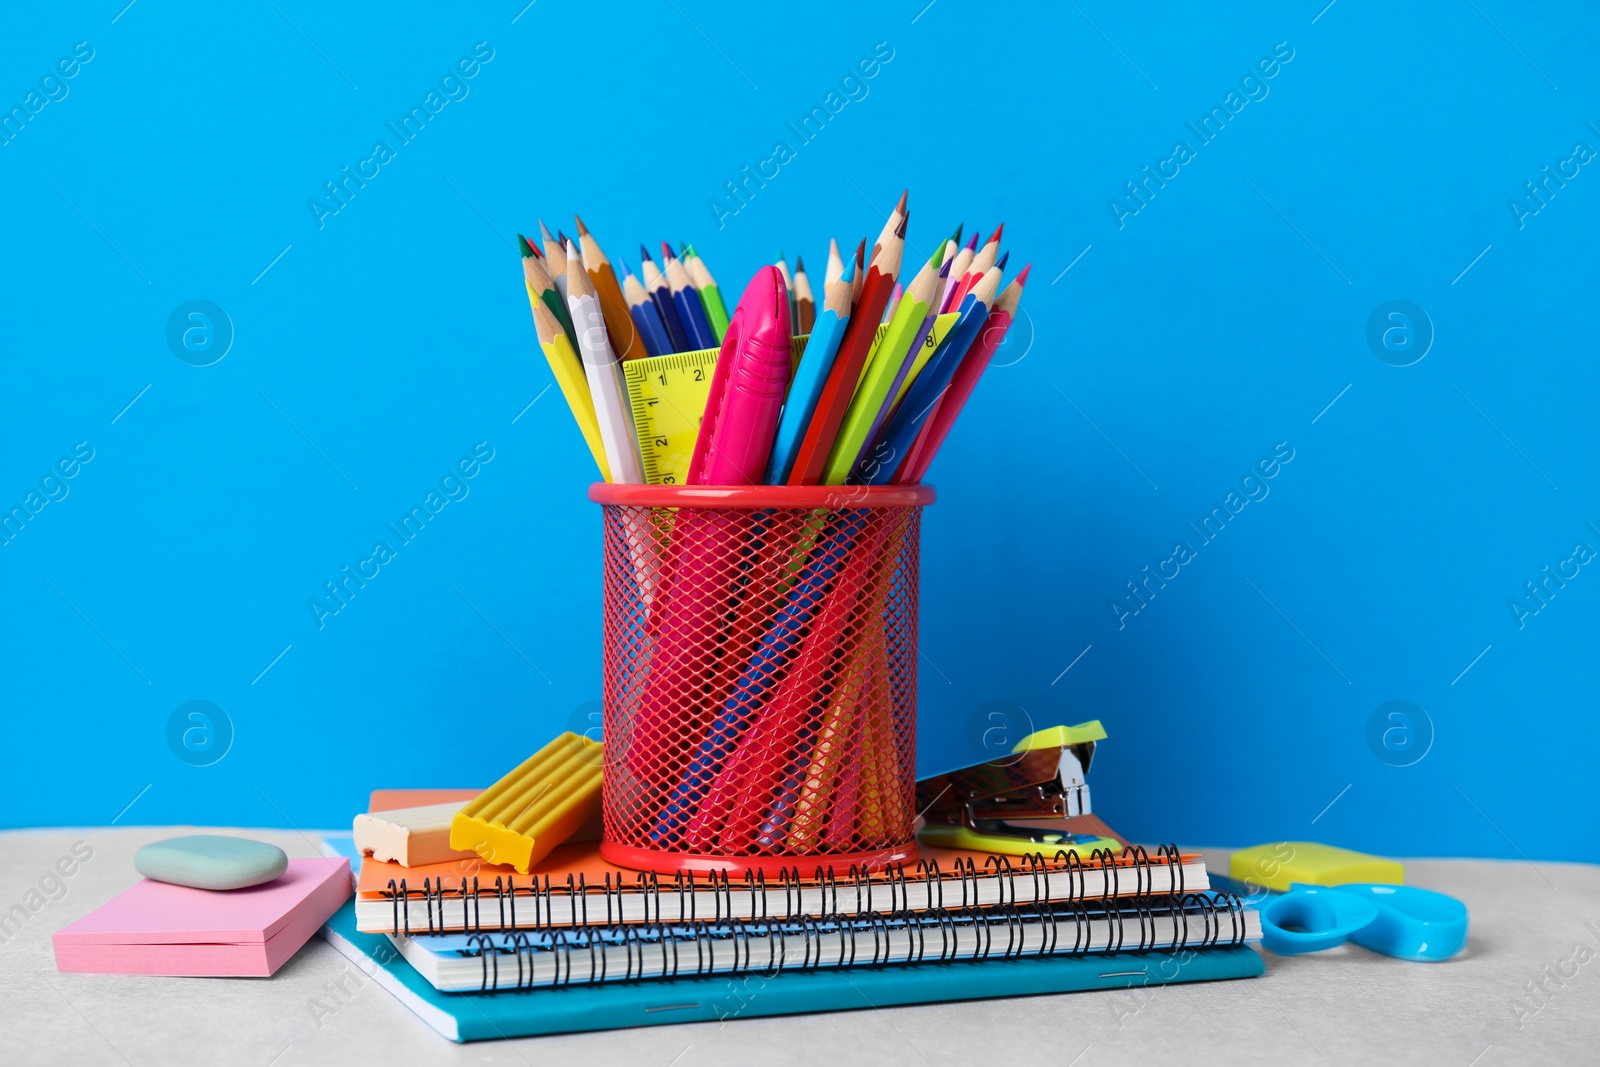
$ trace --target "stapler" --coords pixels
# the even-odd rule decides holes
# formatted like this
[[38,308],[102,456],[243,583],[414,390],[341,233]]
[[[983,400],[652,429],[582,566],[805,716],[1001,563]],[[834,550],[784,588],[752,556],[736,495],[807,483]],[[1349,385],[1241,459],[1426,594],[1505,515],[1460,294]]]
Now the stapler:
[[1097,743],[1107,736],[1100,722],[1095,720],[1080,725],[1045,728],[1021,739],[1009,755],[917,781],[916,801],[925,821],[917,836],[928,846],[1019,855],[1076,852],[1086,858],[1095,849],[1121,851],[1121,843],[1105,835],[1072,833],[1064,821],[1091,814],[1090,794],[1086,776]]

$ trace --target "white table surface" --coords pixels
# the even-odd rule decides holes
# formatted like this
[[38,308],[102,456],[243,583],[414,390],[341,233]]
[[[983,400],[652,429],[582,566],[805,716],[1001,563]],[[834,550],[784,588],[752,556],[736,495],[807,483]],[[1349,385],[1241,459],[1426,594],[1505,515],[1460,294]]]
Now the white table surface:
[[[1407,860],[1407,882],[1458,896],[1471,910],[1468,950],[1445,964],[1418,964],[1383,958],[1352,946],[1295,959],[1262,952],[1268,973],[1254,980],[704,1023],[457,1045],[440,1037],[372,981],[317,937],[271,979],[213,979],[61,974],[55,969],[50,933],[101,905],[136,880],[131,856],[142,843],[192,830],[135,827],[0,832],[0,910],[21,902],[77,840],[87,842],[94,853],[0,950],[0,1063],[140,1064],[209,1063],[287,1067],[303,1064],[621,1064],[654,1067],[760,1063],[831,1067],[846,1063],[1087,1067],[1099,1065],[1420,1063],[1483,1067],[1512,1063],[1600,1064],[1600,866],[1577,864],[1457,860]],[[292,856],[319,855],[315,835],[262,829],[248,834],[278,844]],[[1209,869],[1226,872],[1226,850],[1207,851]],[[330,995],[343,975],[347,994]],[[1533,1001],[1528,983],[1547,989]]]

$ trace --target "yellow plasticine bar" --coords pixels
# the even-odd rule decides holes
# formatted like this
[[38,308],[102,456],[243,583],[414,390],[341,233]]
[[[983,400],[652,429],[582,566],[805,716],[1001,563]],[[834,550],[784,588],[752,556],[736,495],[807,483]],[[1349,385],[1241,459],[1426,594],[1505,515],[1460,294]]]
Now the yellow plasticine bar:
[[524,875],[556,846],[566,841],[599,810],[602,774],[602,744],[566,731],[474,799],[452,818],[450,832],[450,847],[475,852],[488,863],[510,865]]

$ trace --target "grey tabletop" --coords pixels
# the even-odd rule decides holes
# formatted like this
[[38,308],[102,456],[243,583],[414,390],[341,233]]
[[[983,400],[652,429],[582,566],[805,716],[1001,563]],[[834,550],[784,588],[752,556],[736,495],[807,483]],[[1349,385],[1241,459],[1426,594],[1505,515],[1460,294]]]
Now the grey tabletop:
[[[1457,896],[1470,908],[1471,932],[1467,951],[1445,964],[1418,964],[1382,958],[1350,945],[1308,957],[1280,958],[1264,951],[1266,975],[1252,980],[693,1024],[461,1045],[446,1042],[318,937],[270,979],[212,979],[60,974],[55,969],[50,934],[114,897],[136,879],[131,856],[140,845],[186,829],[134,827],[0,833],[0,909],[11,916],[0,944],[0,1063],[66,1062],[76,1065],[204,1062],[285,1067],[302,1064],[623,1063],[638,1067],[761,1063],[817,1066],[853,1063],[1056,1065],[1227,1063],[1421,1063],[1484,1067],[1508,1063],[1600,1063],[1600,866],[1523,861],[1407,860],[1407,882]],[[319,855],[316,836],[262,829],[249,835],[281,845],[291,856]],[[67,878],[53,872],[79,841],[93,851]],[[1226,871],[1226,850],[1208,850],[1209,869]]]

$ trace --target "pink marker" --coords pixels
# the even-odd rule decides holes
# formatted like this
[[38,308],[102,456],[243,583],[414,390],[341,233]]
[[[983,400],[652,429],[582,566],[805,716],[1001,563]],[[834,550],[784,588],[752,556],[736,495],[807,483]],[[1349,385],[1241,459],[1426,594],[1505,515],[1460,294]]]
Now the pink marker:
[[725,333],[713,377],[710,393],[686,479],[688,485],[762,485],[790,377],[791,359],[791,324],[787,285],[775,265],[758,270],[742,294]]

